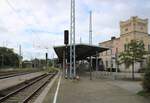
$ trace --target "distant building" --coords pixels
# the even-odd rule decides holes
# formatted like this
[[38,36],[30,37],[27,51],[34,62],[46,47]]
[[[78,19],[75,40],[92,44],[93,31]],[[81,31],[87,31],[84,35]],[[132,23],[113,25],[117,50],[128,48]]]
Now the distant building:
[[25,60],[27,61],[23,61],[23,68],[41,68],[41,69],[46,67],[46,61],[43,59],[35,59],[37,58],[34,59],[29,61]]
[[30,61],[23,61],[22,66],[24,68],[32,68],[32,62]]
[[[115,68],[117,67],[116,60],[120,52],[123,52],[126,48],[126,44],[127,44],[132,40],[142,40],[144,42],[145,46],[145,50],[150,52],[150,35],[148,33],[148,19],[143,19],[137,17],[137,16],[133,16],[135,17],[131,17],[129,20],[125,21],[121,21],[120,24],[120,37],[116,38],[117,37],[112,37],[111,40],[105,41],[101,43],[99,43],[100,46],[109,47],[110,49],[110,50],[100,53],[100,58],[102,58],[105,69],[111,68],[111,67]],[[137,71],[142,67],[144,63],[142,62],[140,63],[136,63],[135,68],[136,72]],[[123,65],[120,65],[119,67],[121,71],[131,71],[131,67],[130,69],[125,69],[124,63]]]

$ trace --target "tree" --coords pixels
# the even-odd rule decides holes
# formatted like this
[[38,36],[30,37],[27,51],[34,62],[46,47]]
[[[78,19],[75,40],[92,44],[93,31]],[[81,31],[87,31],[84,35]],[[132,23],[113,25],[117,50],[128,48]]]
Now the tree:
[[145,92],[149,92],[150,94],[150,58],[149,58],[146,68],[143,81],[143,87]]
[[14,67],[18,66],[19,62],[19,55],[13,52],[13,49],[8,48],[4,47],[0,47],[0,67],[7,67],[5,66],[9,67],[9,66],[11,67],[14,66],[12,67],[16,66]]
[[144,46],[144,45],[143,41],[130,40],[132,41],[128,44],[126,44],[126,46],[125,51],[120,53],[119,58],[120,64],[124,63],[127,69],[128,68],[131,66],[132,66],[132,79],[134,79],[134,64],[137,62],[141,62],[143,60],[144,56],[146,53]]

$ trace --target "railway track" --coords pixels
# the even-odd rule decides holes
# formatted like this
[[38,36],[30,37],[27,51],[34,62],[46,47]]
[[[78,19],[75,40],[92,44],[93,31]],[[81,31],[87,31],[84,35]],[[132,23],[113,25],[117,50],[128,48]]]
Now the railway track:
[[54,76],[56,73],[52,73],[54,74],[46,74],[42,75],[30,82],[15,90],[1,98],[0,99],[0,103],[33,103],[31,102],[33,98],[34,99],[35,99],[34,96],[36,96],[41,89],[45,87],[48,83]]
[[32,72],[28,72],[26,73],[17,73],[6,75],[0,76],[0,79],[3,79],[13,77],[22,75],[29,74]]
[[37,71],[28,71],[26,72],[7,72],[9,73],[5,72],[0,72],[0,79],[3,79],[17,76],[28,74],[36,72]]

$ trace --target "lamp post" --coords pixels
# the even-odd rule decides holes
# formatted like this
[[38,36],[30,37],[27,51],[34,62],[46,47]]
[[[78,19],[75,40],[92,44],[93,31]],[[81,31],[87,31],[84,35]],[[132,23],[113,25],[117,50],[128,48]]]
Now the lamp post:
[[1,54],[1,67],[5,66],[4,65],[4,56],[5,55]]
[[[68,78],[68,71],[69,73],[68,68],[68,50],[69,36],[69,32],[70,31],[66,30],[64,32],[64,39],[65,49],[63,55],[64,56],[63,59],[64,59],[63,62],[65,73],[65,77]],[[72,71],[70,69],[70,77],[72,73],[71,74]],[[71,46],[71,45],[70,44],[70,46]]]

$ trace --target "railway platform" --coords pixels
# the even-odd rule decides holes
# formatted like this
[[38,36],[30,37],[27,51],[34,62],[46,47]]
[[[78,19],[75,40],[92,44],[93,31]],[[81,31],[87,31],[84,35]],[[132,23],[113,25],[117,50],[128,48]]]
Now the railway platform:
[[42,72],[38,72],[34,73],[31,73],[23,75],[21,75],[13,77],[2,79],[0,79],[0,90],[6,89],[6,88],[14,86],[25,81],[38,76],[44,73]]
[[[120,84],[114,85],[113,81],[110,82],[110,80],[102,79],[95,79],[91,80],[90,81],[89,76],[82,76],[79,81],[66,79],[62,78],[60,82],[60,86],[58,90],[58,93],[55,92],[57,91],[58,79],[57,81],[47,95],[44,100],[43,103],[149,103],[149,100],[140,96],[139,96],[134,92],[121,86],[117,86]],[[136,88],[136,83],[135,86]],[[127,81],[126,83],[128,83]],[[128,84],[130,85],[130,83]],[[133,83],[132,85],[134,85]],[[128,87],[130,88],[130,86]],[[55,99],[57,100],[54,100]]]

